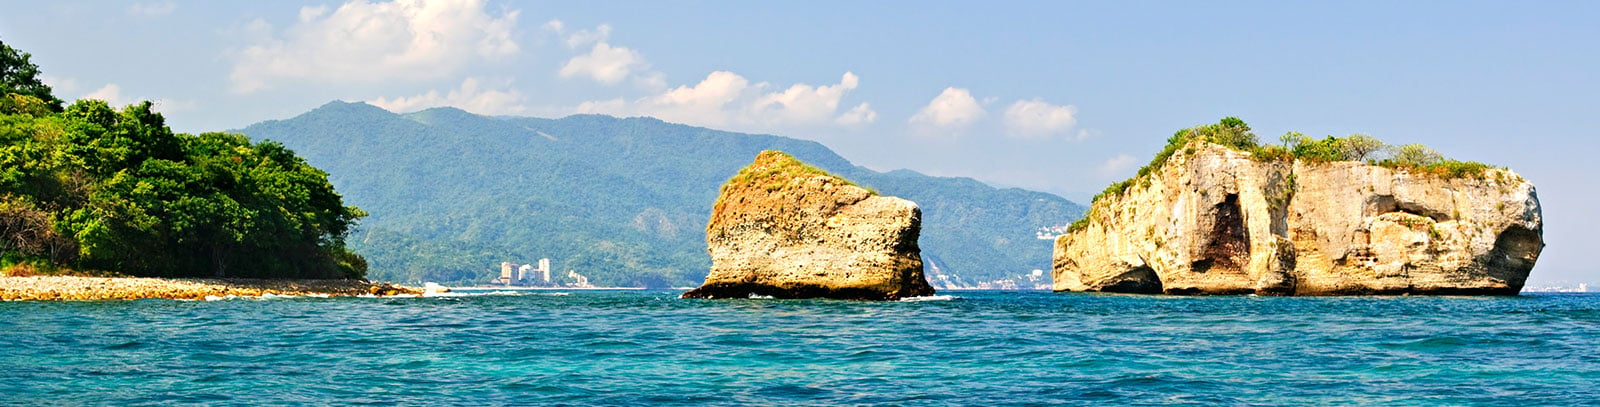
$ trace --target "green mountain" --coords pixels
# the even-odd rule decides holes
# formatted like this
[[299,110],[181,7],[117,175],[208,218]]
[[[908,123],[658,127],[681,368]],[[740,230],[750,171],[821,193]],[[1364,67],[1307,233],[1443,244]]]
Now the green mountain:
[[1082,216],[1083,207],[1057,196],[1018,189],[997,189],[971,179],[932,177],[905,170],[881,173],[853,165],[819,143],[775,136],[733,133],[664,122],[656,119],[579,115],[558,119],[479,116],[450,107],[399,115],[364,103],[332,102],[298,117],[255,124],[239,131],[253,137],[281,142],[324,171],[349,203],[370,212],[346,244],[369,259],[369,278],[406,282],[482,283],[497,277],[500,262],[532,263],[545,256],[553,261],[553,277],[564,278],[571,271],[588,277],[594,285],[635,286],[692,286],[701,283],[710,263],[704,247],[704,228],[721,184],[765,149],[782,150],[808,163],[887,194],[916,201],[924,209],[922,248],[941,272],[958,281],[988,281],[1050,268],[1050,241],[1035,237],[1041,227],[1062,226]]

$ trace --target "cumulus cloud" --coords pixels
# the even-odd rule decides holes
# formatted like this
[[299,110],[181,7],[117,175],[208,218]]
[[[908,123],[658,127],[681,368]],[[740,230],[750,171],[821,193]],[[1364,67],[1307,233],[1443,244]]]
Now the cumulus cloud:
[[908,122],[925,133],[929,131],[944,132],[955,132],[970,126],[985,115],[986,111],[967,89],[948,87],[911,117]]
[[245,93],[266,89],[282,81],[309,80],[327,82],[354,81],[371,83],[395,80],[419,80],[448,78],[473,64],[500,59],[520,52],[520,45],[511,37],[517,26],[518,11],[488,12],[483,0],[466,0],[370,2],[366,0],[351,0],[330,11],[324,6],[303,7],[296,22],[279,33],[262,20],[253,21],[243,28],[257,37],[253,43],[236,52],[231,77],[234,91]]
[[598,113],[625,116],[653,116],[664,120],[703,126],[756,131],[790,127],[856,125],[873,122],[878,114],[866,103],[861,103],[841,113],[839,108],[844,97],[859,85],[859,77],[850,72],[844,73],[837,84],[815,86],[807,84],[795,84],[780,90],[769,90],[775,87],[767,82],[752,83],[746,78],[733,72],[719,71],[711,73],[703,80],[693,85],[682,85],[657,94],[633,100],[619,99],[585,102],[573,110],[578,113]]
[[835,121],[840,125],[851,126],[875,122],[878,113],[871,109],[869,103],[863,102],[838,117]]
[[[1076,117],[1077,109],[1070,105],[1054,105],[1037,98],[1030,100],[1019,100],[1010,105],[1003,114],[1003,124],[1006,129],[1006,134],[1017,137],[1041,139],[1061,136],[1072,137],[1071,129],[1076,123]],[[1088,134],[1080,132],[1080,136]]]
[[1097,168],[1096,171],[1099,176],[1103,178],[1117,178],[1133,168],[1137,163],[1137,159],[1131,155],[1125,154],[1121,154],[1103,161]]
[[583,77],[607,85],[616,85],[631,77],[636,84],[647,89],[659,89],[665,87],[664,74],[650,70],[650,66],[641,53],[636,50],[621,46],[612,45],[608,40],[612,30],[611,26],[603,24],[592,30],[585,29],[567,33],[566,24],[559,20],[551,20],[543,26],[545,30],[550,31],[561,37],[567,47],[575,51],[586,50],[586,52],[574,56],[564,63],[558,72],[561,78]]
[[608,85],[614,85],[624,80],[635,70],[649,68],[643,58],[638,52],[625,47],[614,47],[606,43],[602,42],[594,44],[590,52],[573,57],[565,63],[559,71],[559,75],[564,78],[570,78],[576,76],[583,76]]
[[[380,98],[368,102],[373,105],[395,112],[411,112],[434,107],[449,106],[479,114],[492,115],[518,114],[528,110],[522,103],[526,97],[518,91],[490,89],[481,78],[466,78],[459,87],[442,94],[436,90],[410,97]],[[509,85],[508,81],[500,85]]]
[[96,90],[82,96],[80,99],[96,99],[104,101],[113,106],[121,106],[128,103],[122,98],[120,86],[116,84],[107,84]]

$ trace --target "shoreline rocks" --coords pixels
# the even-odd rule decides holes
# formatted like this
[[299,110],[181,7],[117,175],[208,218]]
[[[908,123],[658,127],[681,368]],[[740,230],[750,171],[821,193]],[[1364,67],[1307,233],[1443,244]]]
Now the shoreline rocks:
[[1449,178],[1353,162],[1264,161],[1216,144],[1194,142],[1146,178],[1093,204],[1087,225],[1057,239],[1053,258],[1054,290],[1184,294],[1333,295],[1515,295],[1521,290],[1543,247],[1541,210],[1533,185],[1507,169],[1489,169],[1480,174]]
[[281,295],[306,296],[312,295],[345,296],[373,295],[382,296],[407,295],[422,295],[422,291],[415,288],[385,283],[376,283],[360,280],[288,280],[266,279],[182,279],[113,277],[47,276],[19,277],[0,277],[0,300],[9,301],[32,300],[125,300],[155,298],[191,300],[201,300],[209,297]]
[[713,264],[704,285],[681,295],[685,298],[748,298],[755,296],[779,298],[824,298],[870,300],[887,300],[932,295],[935,290],[926,282],[917,241],[920,233],[921,210],[914,202],[894,197],[886,197],[804,164],[785,153],[766,150],[723,187],[707,228],[707,245]]

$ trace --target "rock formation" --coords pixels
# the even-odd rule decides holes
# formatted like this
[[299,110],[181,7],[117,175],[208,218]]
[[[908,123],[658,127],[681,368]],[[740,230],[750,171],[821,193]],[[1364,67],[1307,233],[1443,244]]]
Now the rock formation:
[[782,298],[824,298],[886,300],[931,295],[934,289],[925,281],[918,243],[921,213],[915,202],[893,197],[885,197],[803,163],[784,153],[765,150],[747,167],[723,186],[707,227],[708,252],[714,263],[704,285],[684,294],[683,298],[747,298],[755,295]]
[[1507,169],[1489,169],[1463,177],[1449,177],[1353,162],[1314,163],[1298,160],[1255,160],[1251,154],[1195,140],[1147,176],[1138,178],[1122,192],[1110,193],[1092,205],[1087,225],[1057,239],[1054,254],[1054,290],[1184,294],[1336,295],[1393,294],[1473,294],[1514,295],[1520,291],[1543,246],[1540,208],[1533,185]]

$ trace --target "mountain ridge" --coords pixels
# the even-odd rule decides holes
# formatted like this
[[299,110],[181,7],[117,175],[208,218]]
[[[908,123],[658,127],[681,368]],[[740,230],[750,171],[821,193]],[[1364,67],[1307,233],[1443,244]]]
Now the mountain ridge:
[[960,273],[966,281],[985,281],[1049,268],[1049,242],[1034,238],[1034,228],[1071,223],[1085,208],[1056,195],[1013,188],[995,188],[969,177],[931,177],[909,170],[879,172],[856,165],[818,142],[771,135],[735,133],[672,123],[649,117],[618,118],[604,115],[573,115],[557,119],[478,115],[455,108],[434,108],[400,115],[365,103],[335,101],[291,118],[265,121],[237,130],[253,137],[280,141],[323,170],[349,201],[372,214],[352,236],[352,247],[370,258],[373,279],[475,283],[488,281],[501,261],[530,263],[547,256],[556,264],[551,274],[564,278],[568,269],[590,277],[597,285],[696,286],[709,268],[703,232],[719,187],[761,150],[776,149],[879,190],[916,201],[929,213],[923,238],[926,251],[950,262],[939,266]]

